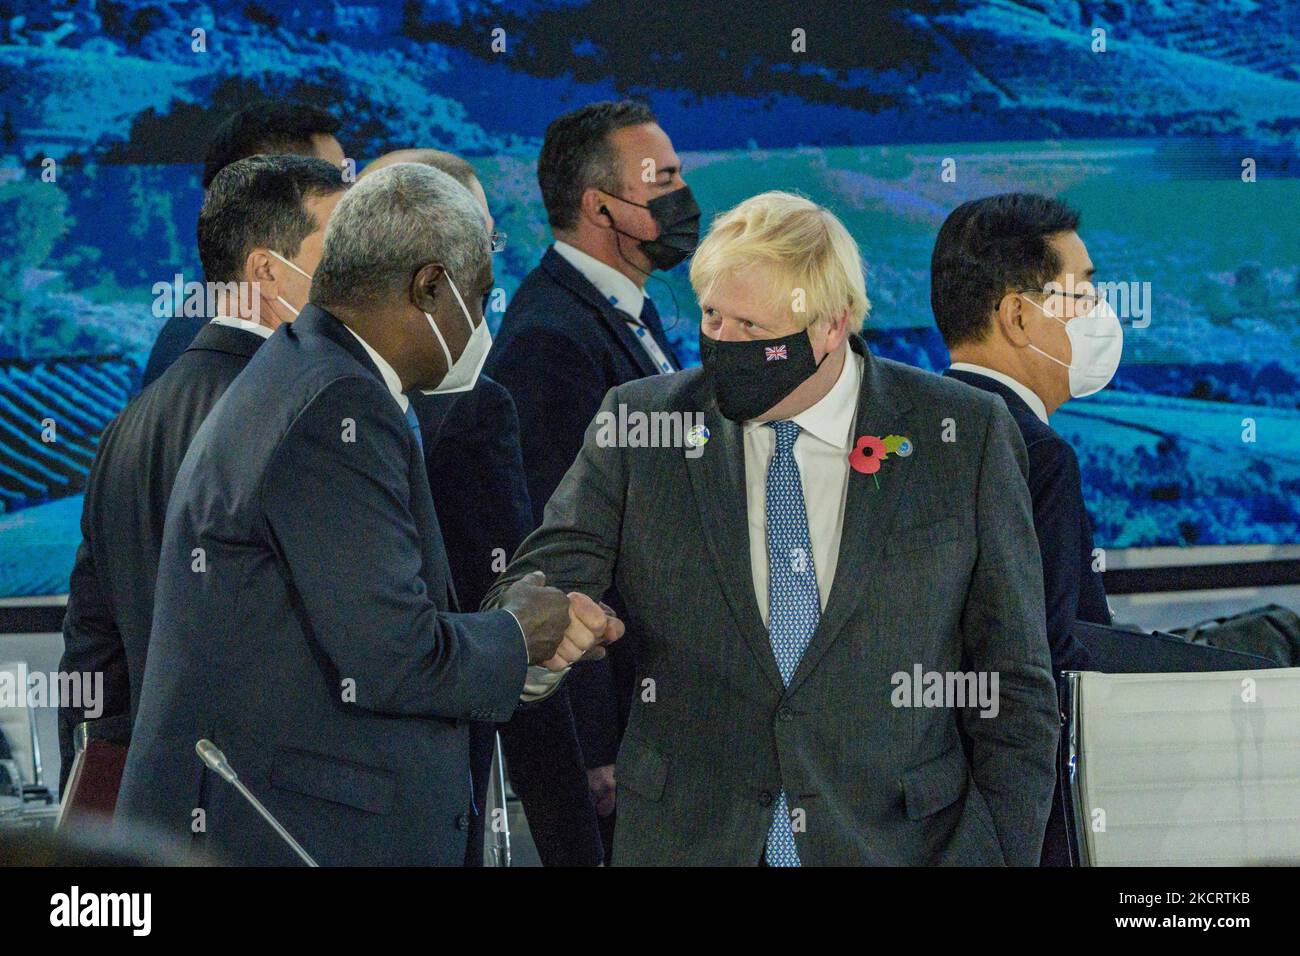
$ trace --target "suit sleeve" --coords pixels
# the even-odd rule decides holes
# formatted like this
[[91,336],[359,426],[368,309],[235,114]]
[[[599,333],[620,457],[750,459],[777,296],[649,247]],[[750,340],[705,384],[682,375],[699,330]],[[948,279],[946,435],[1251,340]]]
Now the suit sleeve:
[[299,414],[269,465],[261,491],[264,520],[290,574],[317,641],[343,681],[352,679],[356,705],[378,713],[501,721],[510,717],[523,685],[527,662],[525,643],[516,620],[506,611],[461,615],[440,610],[428,592],[421,571],[424,558],[419,529],[410,508],[413,453],[405,420],[378,382],[349,377],[330,384]]
[[1039,545],[1043,576],[1048,641],[1051,653],[1053,679],[1062,670],[1085,670],[1090,668],[1090,657],[1072,633],[1078,614],[1081,579],[1084,569],[1080,567],[1084,522],[1081,480],[1077,459],[1072,449],[1062,441],[1035,441],[1029,448],[1029,480],[1035,530]]
[[[103,674],[103,697],[100,718],[128,714],[130,709],[130,690],[125,647],[104,592],[89,541],[83,539],[78,549],[71,578],[68,601],[63,626],[65,648],[59,664],[59,673],[64,673]],[[58,712],[60,763],[60,793],[67,782],[75,753],[74,732],[77,725],[86,719],[84,709],[61,706]]]
[[[95,491],[95,474],[93,469],[81,516],[82,541],[77,552],[70,580],[68,600],[63,624],[64,650],[59,667],[60,673],[103,674],[103,698],[100,717],[124,715],[130,713],[130,685],[125,647],[96,562],[92,545],[94,531],[93,516],[98,501]],[[60,706],[58,713],[60,761],[60,792],[66,784],[75,753],[73,737],[76,726],[86,718],[83,710]],[[112,439],[113,422],[100,439],[101,450]]]
[[[627,475],[620,447],[601,447],[597,441],[598,426],[594,415],[578,456],[547,503],[542,526],[527,537],[484,601],[487,607],[498,606],[507,587],[534,570],[544,570],[548,584],[566,591],[579,591],[599,601],[612,583],[621,534]],[[601,410],[611,412],[618,407],[620,389],[614,388],[606,396]]]
[[1003,855],[1008,865],[1037,866],[1054,786],[1059,717],[1046,637],[1041,568],[1026,477],[1027,459],[1020,433],[1001,401],[991,403],[979,475],[976,501],[978,554],[963,615],[964,654],[974,672],[998,675],[998,714],[984,718],[975,710],[962,711],[963,726],[972,743],[971,763],[974,781],[990,807]]

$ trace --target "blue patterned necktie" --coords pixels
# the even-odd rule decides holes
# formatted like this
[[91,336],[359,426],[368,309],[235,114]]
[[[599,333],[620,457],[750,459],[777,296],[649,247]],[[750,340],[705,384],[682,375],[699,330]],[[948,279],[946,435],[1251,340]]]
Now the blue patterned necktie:
[[[798,467],[793,449],[802,428],[792,421],[767,422],[775,434],[776,449],[768,469],[766,485],[766,518],[769,571],[769,635],[776,661],[784,684],[788,684],[812,638],[820,620],[820,598],[813,560],[805,501]],[[769,832],[766,855],[769,866],[799,866],[787,795],[781,791]]]

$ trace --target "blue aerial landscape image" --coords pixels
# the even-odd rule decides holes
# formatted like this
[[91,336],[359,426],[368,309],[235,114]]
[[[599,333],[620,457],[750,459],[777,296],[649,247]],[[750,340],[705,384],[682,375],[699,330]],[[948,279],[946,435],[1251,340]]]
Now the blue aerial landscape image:
[[[219,119],[257,97],[300,99],[332,111],[343,123],[338,139],[357,167],[397,147],[435,147],[460,153],[475,166],[508,244],[495,266],[507,299],[551,242],[534,169],[546,123],[562,112],[595,100],[632,96],[647,100],[676,146],[705,219],[765,189],[795,190],[834,210],[861,245],[873,307],[864,334],[875,352],[939,372],[949,363],[928,304],[930,252],[941,222],[962,201],[1013,189],[1048,193],[1075,205],[1098,279],[1133,291],[1123,364],[1110,388],[1060,410],[1051,424],[1077,448],[1098,546],[1114,548],[1300,543],[1300,7],[1290,3],[1163,0],[704,3],[661,0],[629,36],[625,0],[380,0],[351,3],[0,2],[0,597],[65,593],[80,533],[81,494],[101,431],[139,388],[142,368],[165,317],[155,306],[155,284],[202,279],[195,241],[203,147]],[[648,284],[680,353],[697,361],[698,310],[683,266]],[[57,421],[58,441],[42,436]]]

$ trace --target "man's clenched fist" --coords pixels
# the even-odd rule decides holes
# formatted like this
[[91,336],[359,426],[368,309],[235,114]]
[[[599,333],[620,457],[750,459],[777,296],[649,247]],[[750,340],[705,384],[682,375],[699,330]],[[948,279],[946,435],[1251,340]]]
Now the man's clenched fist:
[[551,671],[559,671],[581,660],[599,660],[605,656],[604,645],[619,639],[625,631],[623,623],[608,606],[597,602],[579,592],[570,592],[568,596],[569,604],[569,620],[568,625],[553,657],[544,662],[544,666]]
[[524,633],[530,665],[546,662],[554,656],[569,624],[569,599],[558,589],[545,586],[545,574],[535,570],[517,581],[506,590],[501,606],[512,613],[519,622]]
[[513,613],[524,631],[530,665],[542,664],[552,671],[559,671],[582,659],[595,660],[604,656],[604,645],[618,639],[624,632],[623,624],[608,606],[594,601],[579,592],[572,592],[567,597],[558,589],[545,586],[545,574],[534,570],[507,588],[501,606]]

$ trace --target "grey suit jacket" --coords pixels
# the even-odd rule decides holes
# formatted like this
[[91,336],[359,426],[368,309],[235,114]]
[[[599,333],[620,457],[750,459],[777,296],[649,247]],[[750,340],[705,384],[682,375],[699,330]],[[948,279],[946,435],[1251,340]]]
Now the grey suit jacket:
[[[548,584],[598,597],[614,583],[627,602],[627,626],[641,637],[637,695],[616,764],[619,799],[615,857],[620,864],[755,865],[764,851],[776,795],[784,789],[795,817],[795,841],[803,864],[1037,865],[1053,787],[1059,716],[1049,666],[1039,558],[1025,478],[1026,453],[1017,428],[998,398],[957,382],[870,355],[857,337],[851,346],[866,359],[854,436],[899,434],[913,439],[910,457],[889,456],[875,478],[851,470],[837,571],[820,624],[788,687],[783,686],[753,592],[748,541],[742,427],[722,417],[699,369],[631,382],[608,392],[601,411],[702,413],[711,438],[696,458],[679,448],[603,447],[595,419],[578,457],[546,506],[544,524],[526,540],[486,601],[491,606],[509,584],[535,568],[546,571]],[[894,706],[899,674],[912,676],[917,665],[924,671],[998,674],[998,716],[947,706]]]

